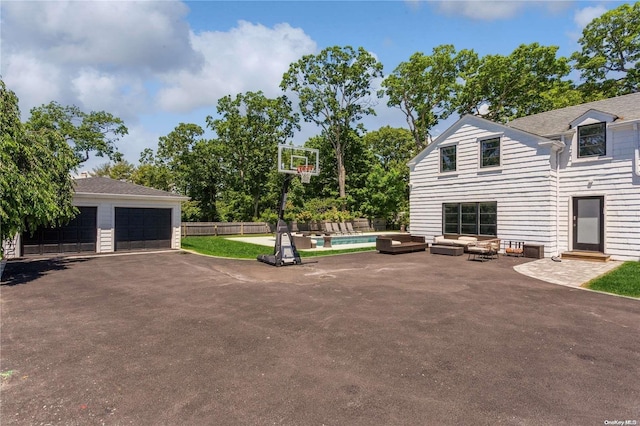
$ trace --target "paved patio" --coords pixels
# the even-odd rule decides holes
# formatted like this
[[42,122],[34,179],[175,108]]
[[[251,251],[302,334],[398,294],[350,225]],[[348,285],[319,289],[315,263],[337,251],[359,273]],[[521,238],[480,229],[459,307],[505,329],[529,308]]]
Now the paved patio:
[[545,258],[514,266],[514,269],[521,274],[547,282],[572,287],[580,287],[591,280],[600,276],[620,266],[623,262],[617,261],[599,262],[565,259],[558,262],[549,258]]

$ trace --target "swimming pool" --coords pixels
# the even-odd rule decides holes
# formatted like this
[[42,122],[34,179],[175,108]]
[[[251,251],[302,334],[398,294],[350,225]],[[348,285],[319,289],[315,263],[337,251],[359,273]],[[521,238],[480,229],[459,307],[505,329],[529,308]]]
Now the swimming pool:
[[[370,243],[375,243],[377,235],[351,235],[341,236],[331,235],[331,245],[355,244]],[[310,236],[316,243],[317,247],[324,247],[324,237]]]

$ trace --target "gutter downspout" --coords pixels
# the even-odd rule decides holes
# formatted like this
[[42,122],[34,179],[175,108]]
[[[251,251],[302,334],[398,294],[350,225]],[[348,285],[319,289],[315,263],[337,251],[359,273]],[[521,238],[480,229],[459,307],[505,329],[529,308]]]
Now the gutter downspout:
[[565,136],[562,134],[561,139],[563,146],[556,150],[555,155],[556,153],[556,233],[556,258],[559,258],[560,255],[559,250],[559,240],[560,218],[560,210],[559,206],[560,196],[560,156],[566,146],[565,141]]
[[635,160],[635,164],[634,166],[636,176],[640,176],[640,127],[637,122],[635,122],[633,127],[636,135],[636,139]]

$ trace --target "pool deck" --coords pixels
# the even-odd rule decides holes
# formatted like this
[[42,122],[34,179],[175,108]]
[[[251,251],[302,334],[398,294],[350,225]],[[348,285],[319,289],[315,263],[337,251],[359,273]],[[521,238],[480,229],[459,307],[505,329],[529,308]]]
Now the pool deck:
[[[376,244],[374,240],[374,242],[342,244],[332,244],[332,246],[326,248],[321,246],[311,249],[306,249],[301,251],[321,251],[340,250],[358,248],[374,248]],[[257,237],[253,236],[248,236],[244,237],[230,237],[226,239],[271,247],[275,246],[275,236],[261,236]],[[368,232],[360,234],[342,235],[332,235],[333,238],[367,236],[373,236],[389,234],[396,234],[401,233],[398,231],[382,231],[378,232]],[[317,238],[322,238],[322,236],[318,236]]]

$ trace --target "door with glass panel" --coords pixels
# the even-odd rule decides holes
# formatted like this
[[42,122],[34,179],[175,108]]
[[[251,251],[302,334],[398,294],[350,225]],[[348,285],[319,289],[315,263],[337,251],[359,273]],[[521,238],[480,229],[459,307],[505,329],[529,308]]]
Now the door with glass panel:
[[604,197],[579,197],[573,198],[573,249],[578,250],[604,252],[604,217],[603,213],[604,207]]

